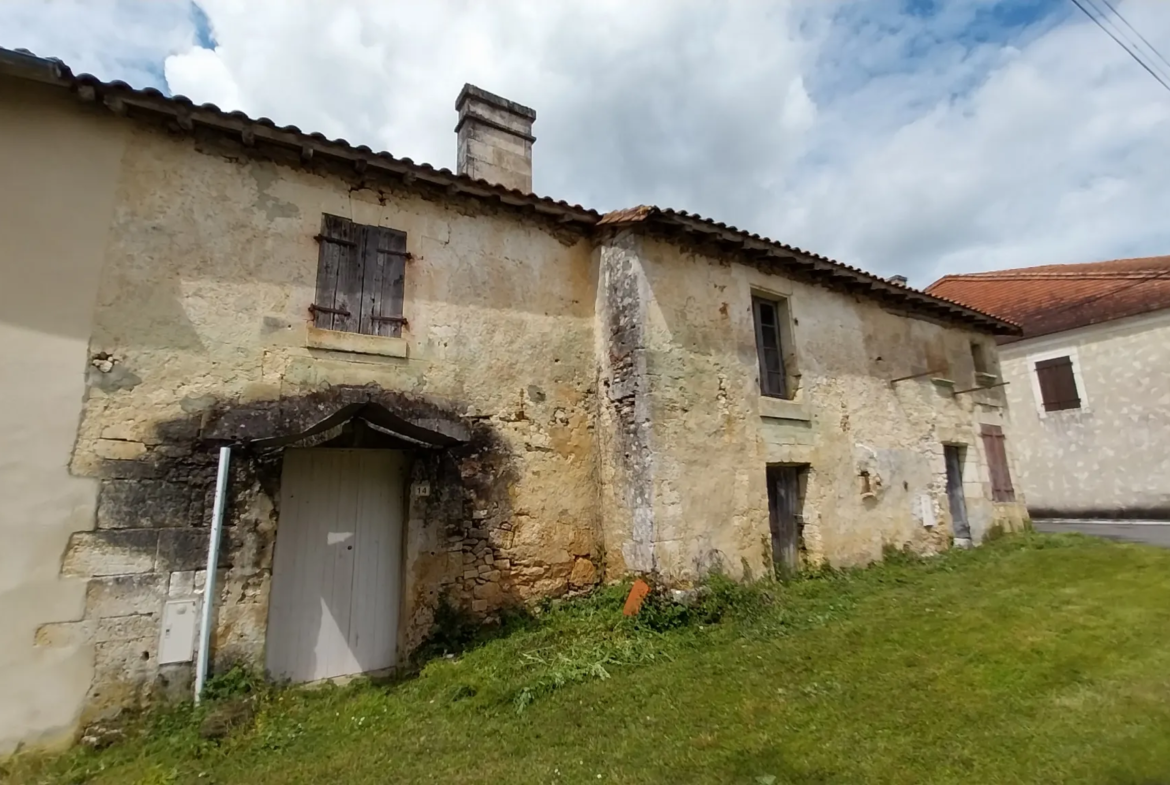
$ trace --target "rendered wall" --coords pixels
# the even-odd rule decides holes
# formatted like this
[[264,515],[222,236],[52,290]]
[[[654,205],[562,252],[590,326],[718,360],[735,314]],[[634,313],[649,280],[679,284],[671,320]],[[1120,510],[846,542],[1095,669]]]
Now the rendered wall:
[[[1170,431],[1170,311],[1162,311],[1006,345],[1000,352],[1012,415],[1012,429],[1021,466],[1019,480],[1027,495],[1030,510],[1037,517],[1170,519],[1170,455],[1165,448],[1165,437]],[[1034,372],[1035,360],[1064,355],[1072,356],[1082,405],[1079,409],[1043,412]]]
[[93,674],[93,648],[88,640],[53,641],[37,634],[41,624],[82,616],[86,582],[60,576],[61,557],[71,532],[91,528],[97,489],[96,481],[69,476],[68,465],[86,390],[87,346],[120,160],[125,147],[126,127],[109,117],[84,116],[69,97],[52,98],[26,86],[0,79],[0,286],[0,364],[3,368],[3,403],[0,412],[0,570],[0,755],[22,742],[49,743],[70,736]]

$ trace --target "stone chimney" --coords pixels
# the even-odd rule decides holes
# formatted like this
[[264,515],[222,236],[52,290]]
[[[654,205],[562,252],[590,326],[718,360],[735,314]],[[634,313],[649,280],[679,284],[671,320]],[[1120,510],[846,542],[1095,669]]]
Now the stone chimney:
[[904,286],[908,286],[908,280],[906,276],[902,275],[894,275],[887,278],[890,282]]
[[536,138],[531,133],[536,114],[534,110],[483,90],[470,84],[465,84],[456,102],[459,118],[456,128],[458,143],[457,173],[466,175],[527,193],[532,192],[532,145]]

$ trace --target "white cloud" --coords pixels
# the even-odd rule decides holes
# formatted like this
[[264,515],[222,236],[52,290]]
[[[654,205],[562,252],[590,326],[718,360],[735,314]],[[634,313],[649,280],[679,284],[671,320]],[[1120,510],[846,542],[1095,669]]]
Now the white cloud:
[[0,0],[0,47],[27,49],[43,57],[55,57],[65,61],[76,73],[90,72],[108,80],[121,79],[137,86],[163,87],[161,65],[164,58],[195,45],[195,29],[188,0],[154,0],[147,2],[128,0]]
[[[357,0],[200,0],[219,44],[212,50],[196,47],[190,15],[183,2],[19,5],[0,5],[0,30],[19,29],[35,46],[0,35],[0,42],[88,63],[107,78],[164,58],[166,80],[175,92],[446,167],[455,162],[454,99],[465,80],[537,108],[536,191],[603,209],[648,202],[690,210],[888,274],[903,272],[922,285],[943,272],[1170,252],[1170,195],[1163,173],[1170,170],[1170,96],[1091,23],[1053,0],[1038,23],[1005,31],[996,14],[1019,13],[1019,2],[948,0],[930,17],[907,15],[891,3],[850,0],[757,4],[672,0],[544,2],[533,0],[432,0],[422,3]],[[1128,1],[1119,8],[1150,39],[1170,54],[1170,4]]]

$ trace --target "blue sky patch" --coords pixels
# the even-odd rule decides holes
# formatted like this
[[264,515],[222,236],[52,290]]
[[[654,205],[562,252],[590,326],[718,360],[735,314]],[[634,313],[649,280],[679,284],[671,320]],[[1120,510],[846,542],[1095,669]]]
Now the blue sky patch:
[[207,49],[214,49],[219,45],[207,14],[197,2],[191,0],[189,12],[194,25],[196,42],[200,47]]

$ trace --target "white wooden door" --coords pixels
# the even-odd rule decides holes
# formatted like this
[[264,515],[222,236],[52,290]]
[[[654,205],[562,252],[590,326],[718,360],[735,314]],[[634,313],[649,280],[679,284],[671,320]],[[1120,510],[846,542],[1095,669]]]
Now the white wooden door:
[[400,599],[406,455],[399,451],[352,449],[287,449],[283,463],[279,520],[276,538],[266,649],[267,668],[272,677],[302,682],[387,669],[394,665]]

